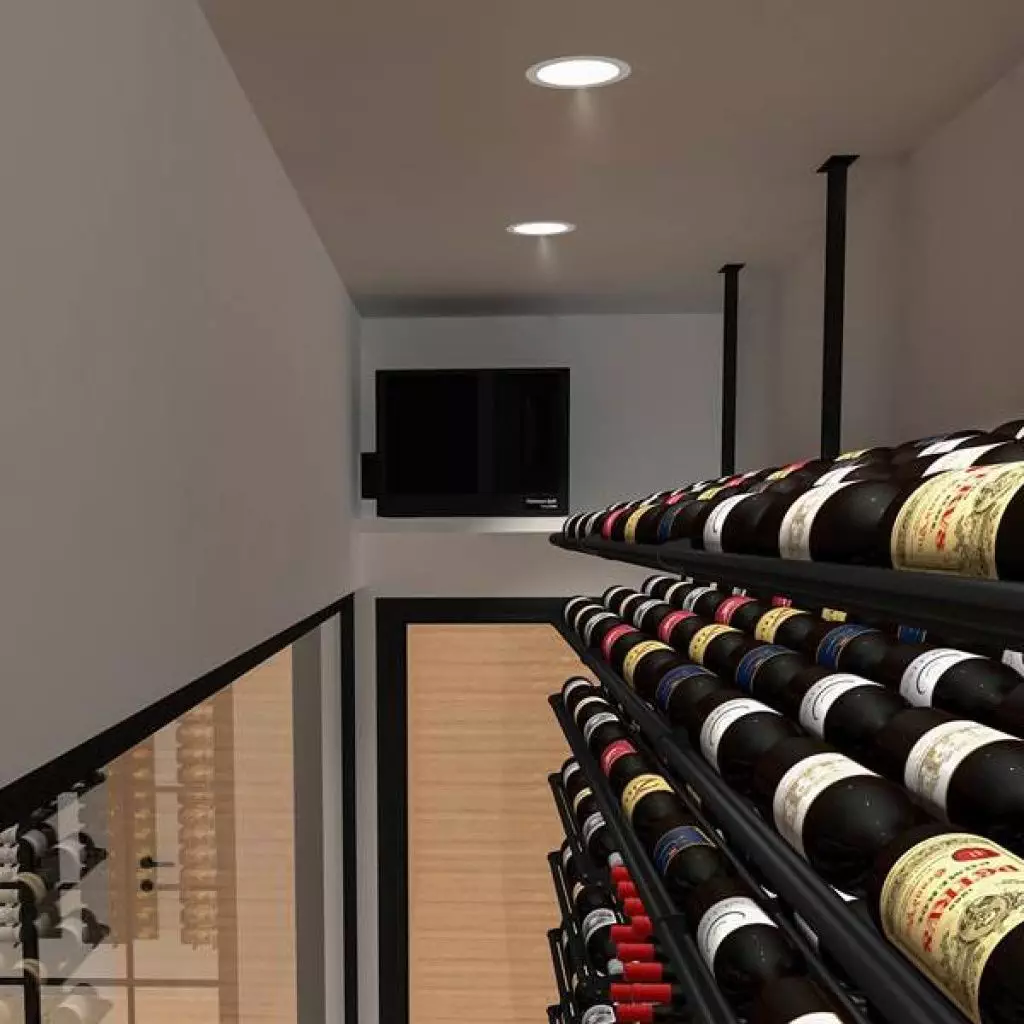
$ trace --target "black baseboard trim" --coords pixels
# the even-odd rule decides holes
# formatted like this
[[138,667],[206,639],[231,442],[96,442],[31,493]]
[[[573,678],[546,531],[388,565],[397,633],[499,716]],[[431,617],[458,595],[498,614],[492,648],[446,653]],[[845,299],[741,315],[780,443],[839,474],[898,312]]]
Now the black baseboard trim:
[[565,636],[562,614],[565,598],[503,598],[463,599],[376,599],[376,673],[378,889],[379,1024],[409,1024],[408,839],[408,797],[407,626],[415,624],[438,624],[531,623],[550,624]]
[[59,793],[94,772],[283,649],[342,610],[346,598],[341,598],[228,661],[176,691],[0,789],[0,828],[17,823]]

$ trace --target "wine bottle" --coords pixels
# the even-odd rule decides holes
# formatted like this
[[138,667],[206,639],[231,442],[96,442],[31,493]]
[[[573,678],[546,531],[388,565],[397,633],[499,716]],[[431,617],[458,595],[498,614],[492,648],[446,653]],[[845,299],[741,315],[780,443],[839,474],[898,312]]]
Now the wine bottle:
[[971,428],[909,441],[895,447],[890,457],[890,464],[895,468],[923,455],[935,455],[944,454],[954,450],[959,446],[971,443],[973,439],[983,436],[983,431]]
[[788,606],[778,606],[770,609],[759,618],[753,630],[755,638],[763,644],[777,644],[795,651],[815,651],[822,638],[829,630],[830,626],[812,613],[806,610]]
[[896,474],[898,478],[908,479],[933,476],[938,473],[966,469],[971,467],[995,465],[1021,461],[1024,457],[1024,445],[1019,442],[989,435],[982,435],[971,439],[970,444],[963,445],[948,453],[929,456],[921,456],[906,463],[899,467]]
[[953,572],[961,575],[1008,579],[1024,579],[1024,463],[1011,463],[942,473],[928,479],[912,491],[900,508],[891,532],[891,557],[894,568]]
[[1019,853],[1024,852],[1024,741],[984,725],[956,718],[930,708],[912,708],[895,715],[878,735],[876,742],[883,772],[891,777],[903,780],[906,788],[916,795],[932,814],[971,831],[977,830]]
[[993,429],[992,434],[996,436],[1019,440],[1024,439],[1024,419],[1014,419],[1006,422]]
[[864,893],[870,867],[880,852],[898,835],[926,819],[901,787],[875,774],[814,738],[795,738],[779,742],[758,761],[754,773],[755,790],[762,809],[777,831],[830,885],[857,896]]
[[781,978],[802,975],[804,968],[803,958],[754,899],[745,885],[736,878],[714,878],[694,890],[684,902],[686,916],[694,926],[696,943],[703,959],[727,999],[742,1015],[766,985]]
[[664,673],[684,663],[678,654],[666,643],[650,639],[633,627],[623,624],[608,630],[601,642],[602,656],[625,680],[628,685],[646,699],[653,700],[658,685]]
[[729,692],[731,688],[723,679],[698,665],[689,664],[677,667],[664,674],[656,692],[655,702],[673,724],[682,727],[689,733],[701,727],[703,719],[698,713],[697,708],[706,696],[713,693]]
[[752,1010],[749,1024],[843,1024],[843,1019],[823,993],[808,978],[795,976],[781,978],[768,982],[761,991]]
[[893,642],[878,628],[856,623],[844,623],[830,628],[823,634],[814,650],[809,652],[818,664],[828,668],[849,672],[875,679]]
[[870,878],[869,910],[887,939],[930,979],[976,1024],[1019,1024],[1024,1014],[1024,861],[985,837],[932,825],[901,833],[881,853]]
[[753,696],[773,707],[778,707],[793,677],[807,667],[807,660],[801,655],[782,645],[765,643],[748,651],[738,664],[735,675],[736,684],[746,695]]

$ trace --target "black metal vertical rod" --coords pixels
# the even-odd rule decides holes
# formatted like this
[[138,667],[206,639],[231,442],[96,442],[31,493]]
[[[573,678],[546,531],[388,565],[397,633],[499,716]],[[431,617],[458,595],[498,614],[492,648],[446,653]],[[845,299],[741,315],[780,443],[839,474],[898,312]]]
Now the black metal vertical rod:
[[735,473],[736,453],[737,346],[738,334],[738,277],[744,263],[730,263],[724,265],[719,272],[724,278],[722,374],[721,474],[725,476]]
[[847,198],[848,169],[857,159],[857,155],[833,155],[817,170],[827,177],[824,287],[823,344],[820,454],[822,458],[833,458],[840,453],[841,435],[846,246]]

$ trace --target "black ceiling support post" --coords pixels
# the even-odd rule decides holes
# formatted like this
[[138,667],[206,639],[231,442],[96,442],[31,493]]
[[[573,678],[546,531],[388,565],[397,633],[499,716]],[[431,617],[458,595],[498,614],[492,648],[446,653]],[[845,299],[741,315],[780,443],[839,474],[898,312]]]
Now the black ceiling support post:
[[724,276],[722,383],[721,458],[721,476],[735,473],[736,451],[737,346],[738,330],[738,279],[740,270],[745,266],[741,263],[730,263],[724,265],[718,272]]
[[832,155],[817,171],[827,175],[822,384],[820,453],[822,458],[833,458],[840,453],[842,412],[843,342],[844,322],[847,201],[847,184],[848,168],[859,158],[855,155]]

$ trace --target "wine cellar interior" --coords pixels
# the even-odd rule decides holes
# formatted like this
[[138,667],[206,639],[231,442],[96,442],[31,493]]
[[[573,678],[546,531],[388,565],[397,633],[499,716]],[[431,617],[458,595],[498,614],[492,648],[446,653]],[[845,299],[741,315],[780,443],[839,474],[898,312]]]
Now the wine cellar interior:
[[0,10],[0,467],[0,647],[6,696],[0,757],[0,1024],[1024,1024],[1024,307],[1019,300],[1024,204],[1024,5],[1018,0],[804,0],[659,4],[353,0],[94,0],[91,4],[9,3]]

